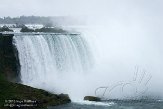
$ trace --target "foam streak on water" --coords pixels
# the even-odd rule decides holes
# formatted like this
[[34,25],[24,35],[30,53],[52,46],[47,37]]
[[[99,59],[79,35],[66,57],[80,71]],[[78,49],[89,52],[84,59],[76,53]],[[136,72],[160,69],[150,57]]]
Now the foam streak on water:
[[76,100],[78,101],[74,101],[72,102],[77,104],[84,105],[90,105],[99,106],[103,106],[107,107],[111,106],[115,104],[114,102],[97,102],[93,101],[81,100]]

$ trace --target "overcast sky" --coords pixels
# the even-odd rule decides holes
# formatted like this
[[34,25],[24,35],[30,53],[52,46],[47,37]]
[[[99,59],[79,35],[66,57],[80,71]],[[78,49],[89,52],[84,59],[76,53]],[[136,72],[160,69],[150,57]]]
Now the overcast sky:
[[0,15],[1,17],[6,16],[11,16],[30,15],[48,16],[69,15],[74,16],[79,15],[77,16],[85,15],[83,16],[92,15],[100,15],[119,14],[125,14],[127,15],[134,12],[137,13],[142,11],[145,14],[151,15],[149,14],[156,15],[162,13],[163,7],[163,0],[1,0],[0,7]]

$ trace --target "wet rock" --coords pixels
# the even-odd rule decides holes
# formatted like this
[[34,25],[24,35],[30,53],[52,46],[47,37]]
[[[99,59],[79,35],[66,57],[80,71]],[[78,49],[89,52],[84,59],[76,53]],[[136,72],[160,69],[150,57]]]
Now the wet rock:
[[20,31],[21,32],[34,32],[34,30],[29,28],[25,26],[24,25]]
[[85,95],[84,100],[93,101],[101,101],[101,99],[97,97],[91,96],[86,96]]
[[19,75],[20,69],[20,65],[18,56],[18,52],[16,48],[13,44],[13,38],[14,34],[0,34],[0,73],[4,73],[4,74],[7,79],[11,81],[16,82],[20,81]]
[[2,26],[4,27],[0,27],[0,32],[12,32],[14,31],[10,29],[6,26]]
[[[42,89],[38,89],[28,86],[16,83],[13,83],[6,80],[5,79],[1,73],[0,74],[0,92],[3,94],[0,94],[0,109],[47,109],[47,106],[55,106],[64,104],[68,103],[72,102],[67,94],[59,94],[61,95],[51,93],[43,90]],[[24,105],[27,104],[31,105],[30,107],[26,106],[25,107],[23,106],[19,108],[17,103],[20,103],[18,102],[12,102],[13,106],[14,106],[13,108],[9,108],[8,105],[6,108],[2,107],[6,104],[5,100],[9,100],[24,101],[20,104],[19,104],[20,106],[24,104]],[[27,100],[29,101],[31,102],[27,102]]]

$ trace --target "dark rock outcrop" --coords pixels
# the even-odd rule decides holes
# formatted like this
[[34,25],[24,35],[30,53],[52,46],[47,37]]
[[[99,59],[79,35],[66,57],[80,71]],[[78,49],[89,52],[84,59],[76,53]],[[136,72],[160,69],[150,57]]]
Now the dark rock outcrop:
[[60,28],[54,27],[56,28],[49,27],[45,27],[38,29],[33,30],[35,29],[31,29],[25,26],[24,25],[20,31],[21,32],[38,32],[51,33],[69,33],[67,31]]
[[12,32],[14,31],[10,29],[6,26],[2,26],[4,27],[0,27],[0,32]]
[[[53,94],[49,92],[45,91],[41,89],[38,89],[28,86],[16,83],[9,82],[4,79],[3,77],[4,76],[0,74],[0,109],[44,109],[48,107],[46,106],[55,106],[64,104],[68,103],[72,102],[71,101],[68,95],[64,94],[56,95],[58,94]],[[13,107],[9,107],[11,106],[7,104],[9,104],[13,105]],[[23,106],[25,105],[31,105],[29,106]],[[19,106],[21,107],[18,107]]]
[[2,34],[1,32],[0,37],[0,73],[4,73],[5,77],[9,80],[14,82],[18,82],[20,80],[19,75],[20,69],[20,65],[18,56],[18,52],[16,48],[13,44],[13,38],[14,34]]
[[84,100],[93,101],[101,101],[101,99],[97,97],[91,96],[86,96],[85,95]]
[[42,27],[44,28],[36,29],[35,32],[45,32],[58,33],[66,33],[68,32],[60,28],[54,27],[56,28],[52,28]]
[[25,26],[23,26],[20,31],[21,32],[34,32],[34,30],[29,28]]

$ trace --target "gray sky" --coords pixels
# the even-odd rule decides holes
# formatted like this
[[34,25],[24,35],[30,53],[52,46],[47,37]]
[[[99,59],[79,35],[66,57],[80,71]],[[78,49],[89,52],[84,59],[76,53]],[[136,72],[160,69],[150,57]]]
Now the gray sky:
[[156,15],[160,14],[163,9],[163,1],[161,0],[1,0],[0,7],[0,15],[1,17],[6,16],[11,16],[30,15],[50,16],[67,15],[74,15],[72,16],[79,15],[77,16],[84,15],[94,15],[102,15],[104,16],[112,14],[114,15],[119,14],[123,14],[127,16],[130,14],[134,13],[138,13],[141,12],[142,14],[151,15]]

